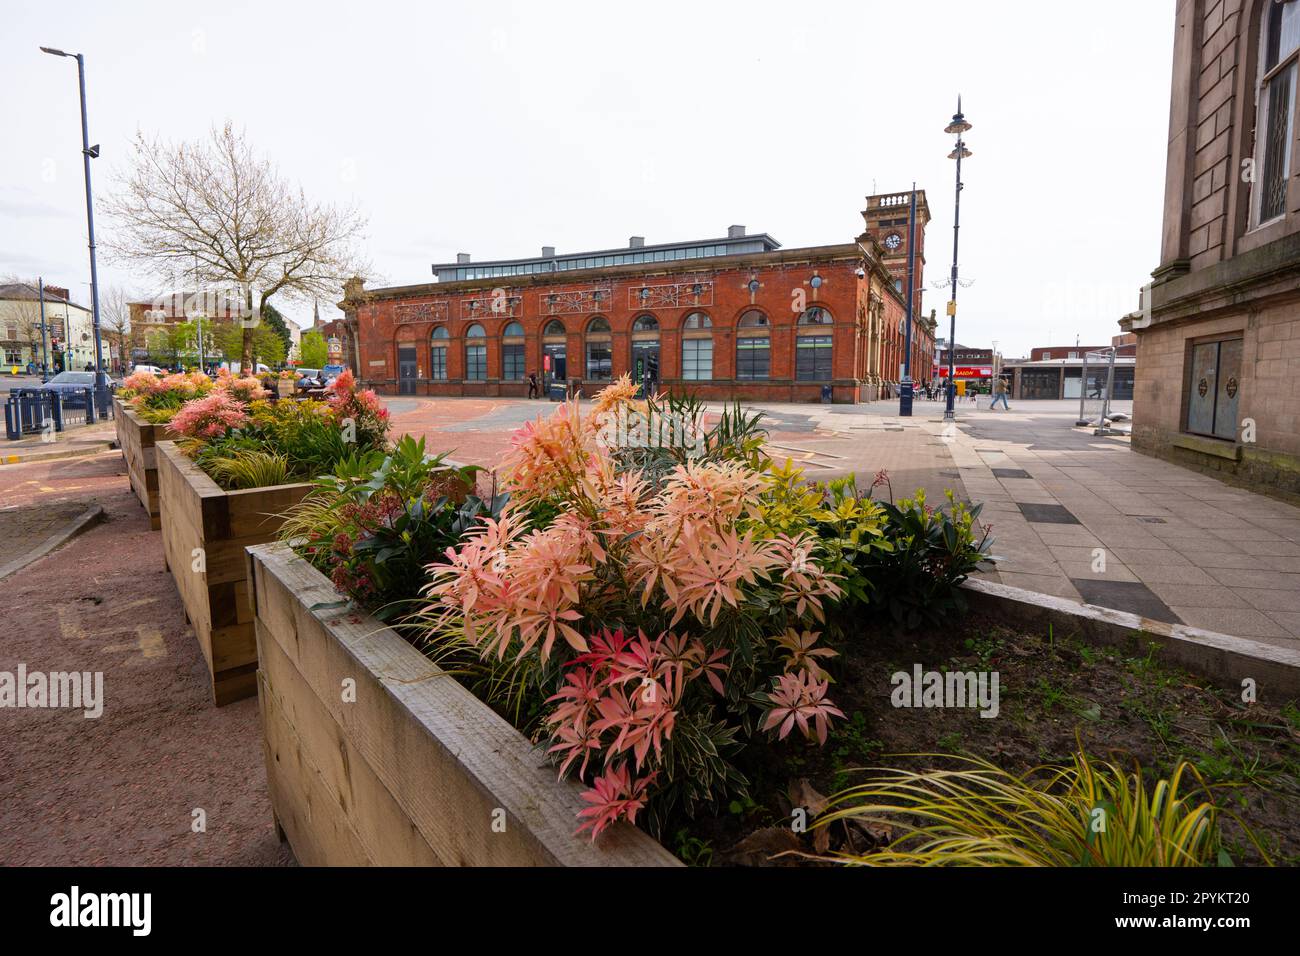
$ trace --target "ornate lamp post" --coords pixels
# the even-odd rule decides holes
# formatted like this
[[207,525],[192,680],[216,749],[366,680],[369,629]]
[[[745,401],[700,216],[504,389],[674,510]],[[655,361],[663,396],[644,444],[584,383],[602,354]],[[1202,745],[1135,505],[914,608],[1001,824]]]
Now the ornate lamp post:
[[960,196],[963,189],[961,166],[963,158],[969,158],[972,154],[965,146],[961,135],[972,127],[966,120],[961,108],[961,100],[959,95],[958,109],[944,132],[957,135],[955,146],[948,158],[956,160],[956,180],[954,214],[954,242],[950,284],[950,298],[946,308],[950,319],[950,333],[948,341],[948,365],[947,398],[944,419],[949,420],[955,419],[955,323],[958,280],[958,255]]

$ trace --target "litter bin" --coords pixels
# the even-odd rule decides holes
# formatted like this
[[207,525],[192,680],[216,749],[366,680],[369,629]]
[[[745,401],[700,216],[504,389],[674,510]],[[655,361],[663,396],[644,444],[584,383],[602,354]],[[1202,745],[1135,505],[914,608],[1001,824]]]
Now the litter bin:
[[833,397],[833,391],[831,385],[823,385],[821,388],[821,403],[828,404],[832,403]]
[[566,390],[565,385],[558,383],[552,383],[548,388],[548,396],[551,402],[559,403],[564,401],[566,396]]

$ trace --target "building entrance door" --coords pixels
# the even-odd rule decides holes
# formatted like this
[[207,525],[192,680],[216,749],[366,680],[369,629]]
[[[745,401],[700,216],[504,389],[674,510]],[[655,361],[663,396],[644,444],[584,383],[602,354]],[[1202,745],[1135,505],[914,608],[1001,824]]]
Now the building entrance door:
[[660,347],[658,341],[633,341],[632,346],[632,371],[634,384],[641,385],[648,380],[655,382],[659,381],[660,357]]
[[416,347],[412,346],[399,346],[397,352],[399,374],[398,393],[402,395],[415,395],[418,370]]
[[1187,426],[1188,432],[1231,440],[1235,439],[1238,425],[1237,416],[1241,370],[1242,339],[1218,341],[1194,345],[1189,379]]
[[549,360],[549,367],[546,371],[546,384],[557,383],[565,383],[567,379],[566,344],[544,344],[544,357]]

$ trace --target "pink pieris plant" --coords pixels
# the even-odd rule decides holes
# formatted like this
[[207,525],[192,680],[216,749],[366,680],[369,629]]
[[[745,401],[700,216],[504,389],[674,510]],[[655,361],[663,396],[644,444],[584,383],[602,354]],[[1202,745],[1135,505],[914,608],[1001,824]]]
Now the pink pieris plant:
[[270,394],[258,378],[251,376],[236,377],[228,373],[219,377],[216,386],[216,390],[225,394],[232,400],[244,405],[248,405],[255,401],[267,398]]
[[248,414],[242,405],[233,399],[227,391],[218,390],[202,398],[195,399],[183,405],[170,421],[172,430],[187,438],[206,440],[223,437],[231,430],[244,424],[248,419]]
[[426,633],[467,642],[483,656],[513,667],[544,703],[540,732],[561,773],[588,782],[581,826],[595,836],[617,819],[631,820],[646,806],[655,830],[674,812],[687,812],[745,788],[745,780],[727,759],[764,725],[824,741],[827,721],[841,714],[827,698],[824,665],[835,652],[816,643],[826,601],[840,597],[840,586],[821,566],[815,535],[768,536],[760,532],[764,479],[743,460],[690,460],[652,480],[632,466],[620,470],[596,441],[603,421],[635,398],[627,383],[618,383],[585,411],[575,400],[517,432],[504,471],[512,503],[498,520],[488,520],[428,569]]

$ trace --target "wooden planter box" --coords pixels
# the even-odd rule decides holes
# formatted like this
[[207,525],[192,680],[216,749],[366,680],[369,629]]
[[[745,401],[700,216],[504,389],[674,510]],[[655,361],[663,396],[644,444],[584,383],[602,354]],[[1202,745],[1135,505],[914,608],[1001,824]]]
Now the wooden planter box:
[[258,673],[268,779],[277,828],[303,865],[672,866],[678,861],[650,836],[623,822],[611,828],[593,844],[588,834],[576,835],[579,786],[557,780],[555,768],[522,735],[396,633],[369,616],[338,607],[339,597],[327,578],[281,543],[247,548],[260,666]]
[[160,528],[158,477],[156,458],[156,443],[173,438],[168,424],[153,424],[146,422],[120,399],[114,398],[114,418],[117,441],[126,463],[131,487],[148,514],[152,531]]
[[174,441],[157,443],[159,501],[165,560],[179,591],[188,620],[196,634],[211,673],[214,704],[221,706],[256,693],[257,649],[248,595],[244,548],[274,540],[283,521],[280,516],[312,490],[308,482],[226,492],[176,448]]

